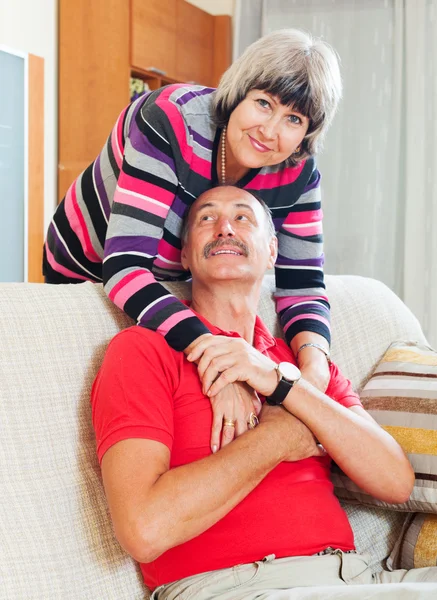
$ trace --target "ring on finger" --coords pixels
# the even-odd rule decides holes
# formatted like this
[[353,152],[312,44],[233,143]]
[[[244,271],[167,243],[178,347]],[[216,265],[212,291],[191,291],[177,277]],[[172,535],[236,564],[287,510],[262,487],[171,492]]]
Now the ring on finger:
[[235,428],[236,421],[235,420],[225,419],[224,422],[224,426],[227,426]]
[[253,412],[251,412],[249,416],[248,423],[248,429],[253,429],[259,424],[259,420],[255,413]]

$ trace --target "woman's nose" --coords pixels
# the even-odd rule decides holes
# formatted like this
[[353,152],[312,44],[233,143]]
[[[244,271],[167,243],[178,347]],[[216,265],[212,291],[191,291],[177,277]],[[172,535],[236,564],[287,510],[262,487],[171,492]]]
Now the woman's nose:
[[276,138],[278,134],[279,120],[272,117],[267,120],[261,124],[259,128],[261,132],[265,139],[272,140]]

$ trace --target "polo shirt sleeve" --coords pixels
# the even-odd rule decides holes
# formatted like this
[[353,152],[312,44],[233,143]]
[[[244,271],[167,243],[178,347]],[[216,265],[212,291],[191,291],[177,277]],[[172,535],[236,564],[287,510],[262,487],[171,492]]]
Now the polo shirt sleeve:
[[354,406],[362,406],[362,404],[357,393],[353,389],[351,382],[343,375],[335,364],[331,362],[331,377],[330,382],[326,391],[326,395],[335,400],[347,408]]
[[171,451],[173,440],[174,429],[173,418],[173,398],[177,387],[178,369],[174,354],[163,337],[156,333],[135,325],[116,335],[109,345],[101,367],[94,382],[91,395],[92,419],[96,435],[97,451],[99,462],[109,448],[120,441],[133,438],[149,439],[164,443]]

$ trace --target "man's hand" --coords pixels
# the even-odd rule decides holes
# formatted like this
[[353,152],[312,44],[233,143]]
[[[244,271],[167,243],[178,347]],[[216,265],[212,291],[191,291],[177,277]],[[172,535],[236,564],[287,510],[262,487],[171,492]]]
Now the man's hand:
[[193,362],[198,362],[199,375],[202,381],[204,393],[211,397],[219,393],[226,385],[239,381],[245,382],[260,394],[268,397],[275,389],[278,382],[275,368],[276,364],[273,360],[262,354],[242,338],[231,338],[224,336],[214,336],[212,337],[205,337],[197,343],[193,350],[188,354],[187,359]]
[[[213,413],[213,422],[211,436],[211,448],[213,453],[230,443],[234,438],[247,431],[249,418],[251,413],[258,415],[261,409],[261,403],[256,393],[250,387],[243,383],[237,382],[236,383],[228,385],[217,394],[211,397],[211,402]],[[235,421],[235,427],[223,424],[225,420]]]
[[265,403],[262,408],[260,415],[260,421],[261,425],[266,425],[272,428],[272,432],[276,444],[283,448],[284,452],[283,461],[292,462],[308,458],[313,456],[320,457],[325,456],[326,452],[320,444],[318,444],[314,436],[308,427],[297,418],[292,415],[281,406],[270,406]]

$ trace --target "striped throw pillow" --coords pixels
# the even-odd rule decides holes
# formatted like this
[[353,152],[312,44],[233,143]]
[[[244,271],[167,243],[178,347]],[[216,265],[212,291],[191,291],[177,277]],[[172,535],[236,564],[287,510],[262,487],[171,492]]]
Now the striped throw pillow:
[[359,488],[334,465],[332,474],[336,493],[343,500],[387,507],[397,510],[432,513],[437,513],[437,353],[432,348],[409,342],[395,342],[388,349],[360,394],[363,406],[381,426],[397,440],[407,454],[414,469],[416,478],[414,489],[408,502],[396,505],[391,505],[375,499]]
[[392,570],[399,569],[408,569],[437,566],[437,514],[428,514],[416,513],[408,516],[404,524],[401,534],[392,551],[387,561],[388,568]]

